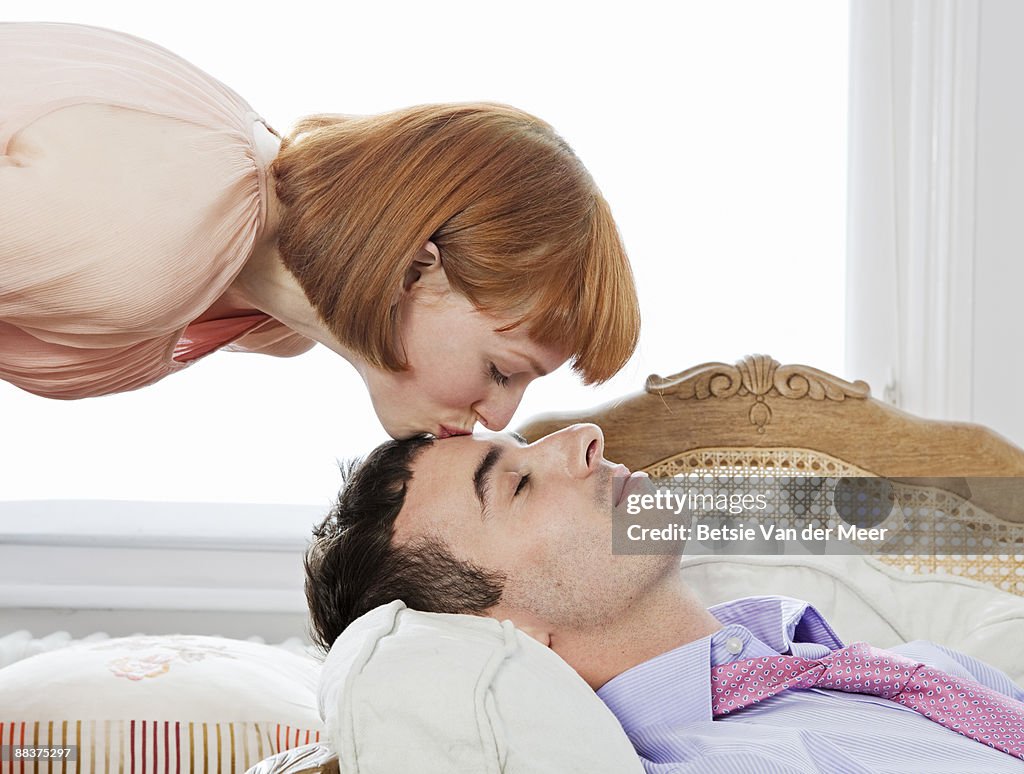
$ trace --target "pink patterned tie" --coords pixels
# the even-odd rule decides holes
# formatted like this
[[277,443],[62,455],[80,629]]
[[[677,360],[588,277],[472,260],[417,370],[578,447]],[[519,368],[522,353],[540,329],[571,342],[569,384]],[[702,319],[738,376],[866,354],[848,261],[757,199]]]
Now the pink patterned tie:
[[963,680],[891,652],[873,648],[865,643],[855,643],[818,660],[785,655],[743,660],[712,668],[712,708],[715,716],[726,715],[792,688],[803,689],[814,687],[880,696],[915,710],[931,720],[982,743],[1024,760],[1024,704],[971,680]]

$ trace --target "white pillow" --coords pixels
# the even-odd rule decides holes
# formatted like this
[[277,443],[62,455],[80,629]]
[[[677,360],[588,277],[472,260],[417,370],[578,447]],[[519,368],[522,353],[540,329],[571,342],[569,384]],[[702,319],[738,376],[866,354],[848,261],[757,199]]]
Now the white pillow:
[[258,761],[282,750],[320,741],[322,728],[315,701],[321,663],[311,657],[297,655],[268,645],[216,637],[168,635],[132,637],[85,642],[23,659],[0,670],[0,731],[3,744],[76,745],[83,771],[128,771],[134,761],[148,772],[203,771],[212,774],[240,774]]
[[1024,685],[1024,598],[968,579],[947,575],[918,575],[905,572],[866,556],[797,557],[793,556],[704,556],[683,558],[682,567],[683,578],[707,606],[742,597],[763,594],[778,594],[812,602],[846,643],[863,640],[882,648],[921,638],[962,651],[1003,670],[1019,685]]
[[324,664],[320,689],[320,710],[343,774],[391,774],[414,771],[418,774],[572,774],[641,774],[642,766],[618,721],[576,672],[551,651],[510,624],[485,617],[423,613],[407,609],[399,600],[369,612],[350,625],[334,644]]
[[332,761],[336,761],[337,757],[333,750],[325,744],[315,743],[283,751],[262,760],[248,770],[245,774],[312,774],[325,772]]

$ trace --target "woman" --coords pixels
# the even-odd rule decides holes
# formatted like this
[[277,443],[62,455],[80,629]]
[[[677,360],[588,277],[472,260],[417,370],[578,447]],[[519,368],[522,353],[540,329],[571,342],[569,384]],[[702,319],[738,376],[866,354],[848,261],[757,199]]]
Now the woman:
[[319,342],[346,358],[362,375],[384,428],[395,438],[426,431],[442,436],[470,431],[477,420],[492,430],[506,426],[528,383],[569,359],[587,383],[604,381],[621,368],[635,348],[640,320],[631,272],[607,204],[573,151],[543,122],[511,107],[486,104],[421,106],[378,116],[313,116],[282,141],[239,96],[209,76],[158,46],[114,31],[64,24],[0,24],[0,377],[34,394],[63,399],[109,394],[150,384],[221,348],[293,357]]

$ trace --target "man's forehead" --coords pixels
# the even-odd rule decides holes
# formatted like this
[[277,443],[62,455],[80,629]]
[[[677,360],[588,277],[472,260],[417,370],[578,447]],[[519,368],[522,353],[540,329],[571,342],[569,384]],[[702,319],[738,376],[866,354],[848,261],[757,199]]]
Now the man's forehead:
[[464,509],[468,512],[479,513],[480,505],[475,490],[481,465],[490,454],[524,446],[528,443],[520,434],[509,432],[483,432],[470,435],[458,436],[436,441],[421,451],[412,464],[412,476],[407,486],[405,502],[395,524],[397,532],[404,532],[408,529],[417,530],[438,519],[450,520],[454,509]]
[[[478,432],[471,435],[456,436],[436,441],[428,447],[417,457],[412,466],[413,475],[410,489],[417,483],[426,484],[432,480],[447,479],[454,477],[467,468],[473,469],[493,448],[502,451],[527,445],[526,439],[516,432]],[[472,486],[471,476],[460,484]]]

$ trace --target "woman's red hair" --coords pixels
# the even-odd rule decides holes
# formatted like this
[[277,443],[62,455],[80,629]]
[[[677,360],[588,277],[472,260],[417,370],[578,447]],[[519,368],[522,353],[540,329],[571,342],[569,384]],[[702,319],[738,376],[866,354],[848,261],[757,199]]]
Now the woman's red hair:
[[608,205],[580,160],[547,123],[512,107],[487,103],[426,105],[373,116],[313,116],[302,120],[285,142],[272,168],[283,209],[278,245],[282,258],[335,336],[374,365],[395,371],[405,368],[397,335],[397,296],[413,257],[428,239],[437,244],[450,285],[487,314],[514,320],[503,329],[525,325],[530,337],[541,345],[562,347],[587,384],[607,380],[624,365],[634,351],[639,333],[639,310],[631,268]]

